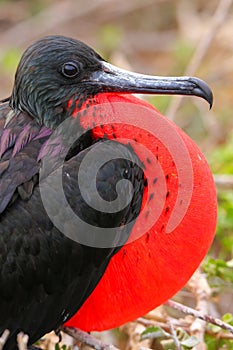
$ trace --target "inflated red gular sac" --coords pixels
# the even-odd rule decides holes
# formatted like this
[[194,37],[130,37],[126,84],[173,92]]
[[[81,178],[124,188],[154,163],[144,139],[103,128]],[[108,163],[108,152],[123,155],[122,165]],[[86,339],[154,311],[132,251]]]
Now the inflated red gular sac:
[[[213,240],[216,226],[217,208],[215,187],[210,169],[203,155],[195,143],[182,130],[147,103],[131,95],[107,94],[109,95],[97,95],[96,102],[100,103],[102,112],[101,120],[95,119],[95,123],[118,121],[103,128],[99,126],[93,129],[93,134],[97,137],[106,137],[110,139],[120,139],[122,143],[130,142],[136,153],[143,162],[143,169],[146,176],[148,185],[144,191],[141,213],[137,219],[127,243],[111,260],[103,277],[93,292],[73,318],[66,323],[67,326],[79,328],[88,331],[100,331],[116,327],[135,319],[145,314],[166,301],[182,288],[195,271],[206,254]],[[127,124],[123,126],[118,122],[126,119],[121,117],[123,112],[127,114]],[[147,153],[144,148],[138,147],[138,143],[146,147]],[[87,119],[82,120],[86,128]],[[105,112],[107,118],[102,118]]]
[[206,160],[194,142],[181,130],[146,102],[134,97],[131,93],[192,95],[202,97],[212,105],[212,93],[206,83],[199,79],[191,77],[170,77],[148,76],[124,71],[106,62],[96,52],[80,41],[62,36],[50,36],[41,39],[29,47],[23,55],[18,67],[11,96],[3,101],[0,110],[0,334],[8,327],[10,334],[3,350],[17,349],[16,337],[19,331],[29,334],[29,346],[46,333],[64,324],[88,331],[110,329],[143,315],[169,298],[185,285],[208,251],[214,236],[216,221],[216,198],[214,182]]

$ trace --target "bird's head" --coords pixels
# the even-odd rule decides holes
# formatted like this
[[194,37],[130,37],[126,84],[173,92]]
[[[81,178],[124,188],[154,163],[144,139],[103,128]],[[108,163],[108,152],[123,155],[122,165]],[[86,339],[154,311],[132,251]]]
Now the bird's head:
[[[196,95],[205,99],[212,105],[212,95],[211,91],[205,82],[197,78],[187,77],[167,77],[151,76],[133,73],[120,69],[104,61],[95,51],[85,44],[77,40],[61,36],[48,36],[38,41],[29,47],[24,53],[19,64],[16,74],[14,87],[10,100],[11,107],[15,110],[26,111],[40,123],[48,127],[53,128],[60,124],[63,120],[72,114],[72,106],[76,108],[100,93],[133,93],[166,94]],[[78,102],[70,106],[70,100]]]
[[90,80],[93,73],[101,69],[101,58],[96,52],[80,41],[60,36],[48,36],[36,42],[27,49],[23,54],[17,69],[13,91],[10,102],[11,106],[15,109],[28,112],[32,116],[37,119],[39,123],[44,124],[49,127],[57,125],[71,113],[67,108],[67,103],[73,95],[78,99],[86,100],[90,96],[98,92],[98,85],[94,86],[84,83]]

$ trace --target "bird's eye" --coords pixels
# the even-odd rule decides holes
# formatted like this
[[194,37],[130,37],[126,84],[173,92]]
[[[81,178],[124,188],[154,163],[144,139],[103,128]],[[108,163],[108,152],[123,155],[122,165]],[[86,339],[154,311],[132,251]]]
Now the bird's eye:
[[65,77],[72,78],[76,77],[79,73],[79,69],[77,65],[73,62],[68,62],[64,64],[63,63],[62,69],[62,73]]

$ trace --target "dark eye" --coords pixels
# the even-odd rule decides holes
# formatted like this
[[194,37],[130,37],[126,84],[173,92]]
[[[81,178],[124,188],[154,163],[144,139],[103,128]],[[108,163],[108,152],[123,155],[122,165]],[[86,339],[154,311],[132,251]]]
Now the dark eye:
[[62,73],[65,77],[72,78],[76,77],[79,73],[79,69],[76,63],[72,62],[68,62],[64,64],[63,63],[62,69]]

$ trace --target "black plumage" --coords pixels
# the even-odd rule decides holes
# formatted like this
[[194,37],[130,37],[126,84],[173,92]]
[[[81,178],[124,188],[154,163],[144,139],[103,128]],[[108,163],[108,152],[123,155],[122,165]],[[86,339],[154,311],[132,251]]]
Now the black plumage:
[[[68,238],[54,226],[47,214],[41,200],[39,184],[39,175],[43,162],[43,147],[53,131],[53,126],[49,128],[45,127],[42,122],[27,113],[21,105],[12,109],[7,102],[0,107],[0,210],[1,214],[0,219],[0,334],[8,327],[11,333],[3,349],[14,349],[16,345],[16,336],[19,330],[29,334],[29,345],[34,342],[47,332],[57,328],[76,312],[92,291],[105,271],[110,259],[126,240],[130,232],[130,226],[126,229],[119,226],[135,219],[140,209],[144,183],[143,172],[135,163],[138,159],[129,148],[112,141],[108,143],[109,152],[118,150],[119,158],[109,162],[99,171],[96,184],[100,194],[105,200],[112,201],[116,196],[116,183],[121,179],[128,179],[140,189],[139,193],[135,193],[130,205],[115,214],[103,213],[93,209],[85,203],[80,193],[77,176],[80,163],[90,149],[94,149],[100,140],[92,139],[91,132],[87,132],[68,152],[63,168],[63,186],[67,201],[76,214],[91,225],[102,227],[106,230],[107,226],[116,227],[116,238],[109,248],[101,248],[80,244]],[[57,210],[63,206],[55,190],[49,199],[52,206]],[[50,186],[50,174],[45,173],[40,176],[40,186]],[[54,173],[57,169],[56,160],[63,153],[61,144],[53,157],[54,166],[50,171]],[[85,234],[79,226],[74,234]],[[69,225],[69,218],[64,217],[64,225]],[[133,161],[123,160],[126,156]],[[76,119],[72,119],[72,123],[78,123]],[[92,172],[92,163],[88,171]],[[90,236],[93,245],[94,238]],[[10,103],[14,105],[12,98]]]

